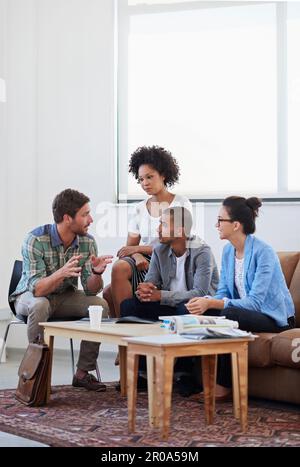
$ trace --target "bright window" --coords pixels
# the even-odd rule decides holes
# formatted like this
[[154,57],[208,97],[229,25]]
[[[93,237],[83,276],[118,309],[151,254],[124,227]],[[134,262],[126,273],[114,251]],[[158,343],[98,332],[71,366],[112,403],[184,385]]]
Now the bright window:
[[[138,2],[122,0],[126,5],[120,18],[120,38],[122,45],[119,54],[119,123],[120,197],[136,198],[141,196],[142,191],[127,171],[128,157],[140,145],[160,145],[170,150],[177,159],[181,169],[181,177],[176,192],[185,194],[193,198],[215,198],[234,193],[248,193],[269,196],[287,196],[289,191],[300,192],[299,161],[300,138],[297,126],[300,116],[300,68],[297,50],[300,40],[300,14],[296,18],[295,11],[299,12],[299,4],[289,12],[286,30],[279,25],[286,19],[276,2],[245,4],[241,2],[197,2],[187,4],[167,1],[168,5],[157,6],[153,1],[148,5],[132,5]],[[288,66],[281,68],[282,46],[277,36],[288,31]],[[280,126],[279,112],[285,95],[289,97],[288,128]],[[289,85],[288,91],[281,88],[287,81]],[[282,77],[289,70],[289,80]],[[288,141],[289,152],[287,158],[287,148],[283,145]],[[288,166],[287,171],[281,169]]]
[[300,158],[300,132],[299,128],[300,116],[300,57],[299,53],[300,37],[300,2],[289,3],[288,8],[287,35],[287,58],[288,80],[288,186],[289,190],[294,191],[299,190]]

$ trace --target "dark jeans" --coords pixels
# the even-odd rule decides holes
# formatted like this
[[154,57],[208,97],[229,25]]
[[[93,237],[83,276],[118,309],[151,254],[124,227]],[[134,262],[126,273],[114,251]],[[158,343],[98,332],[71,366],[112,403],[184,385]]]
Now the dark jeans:
[[[235,307],[229,307],[223,310],[215,310],[211,309],[204,313],[204,314],[212,316],[224,316],[228,319],[238,321],[240,329],[250,332],[263,332],[278,333],[294,327],[293,321],[291,318],[288,325],[283,327],[278,326],[274,320],[261,312],[257,312],[252,310],[248,310]],[[231,363],[231,359],[229,354],[227,354],[218,356],[217,372],[217,384],[229,388],[232,386]]]
[[188,314],[188,310],[184,305],[184,303],[180,303],[177,307],[173,307],[165,305],[161,305],[160,302],[143,302],[139,301],[136,297],[127,299],[122,302],[120,308],[120,312],[121,316],[137,316],[144,319],[148,319],[156,321],[159,319],[159,316],[164,316],[179,315]]

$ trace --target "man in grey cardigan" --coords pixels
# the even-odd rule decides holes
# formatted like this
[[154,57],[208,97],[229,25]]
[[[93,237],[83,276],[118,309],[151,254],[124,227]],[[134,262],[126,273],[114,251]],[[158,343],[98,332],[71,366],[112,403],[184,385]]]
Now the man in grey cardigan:
[[197,237],[190,237],[192,225],[192,217],[190,211],[182,207],[173,207],[163,211],[158,232],[160,244],[153,251],[148,272],[143,283],[139,284],[135,298],[124,300],[121,305],[121,316],[137,316],[144,319],[157,320],[159,316],[166,315],[187,314],[188,312],[184,304],[194,297],[209,295],[214,295],[218,285],[219,277],[215,260],[210,248],[204,241]]

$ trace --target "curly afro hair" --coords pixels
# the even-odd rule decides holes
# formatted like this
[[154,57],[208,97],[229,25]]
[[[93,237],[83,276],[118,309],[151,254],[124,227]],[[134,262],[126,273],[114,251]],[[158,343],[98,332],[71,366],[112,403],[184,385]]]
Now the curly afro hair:
[[165,177],[164,184],[171,187],[178,181],[180,173],[178,164],[176,160],[169,151],[161,147],[157,146],[142,146],[137,149],[131,156],[129,164],[129,172],[131,172],[137,181],[139,177],[138,173],[141,165],[149,165],[161,175]]

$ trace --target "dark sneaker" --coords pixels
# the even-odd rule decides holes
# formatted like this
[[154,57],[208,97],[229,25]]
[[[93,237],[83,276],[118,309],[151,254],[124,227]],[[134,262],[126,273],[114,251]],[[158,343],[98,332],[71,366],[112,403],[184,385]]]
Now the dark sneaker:
[[182,375],[176,378],[174,386],[175,390],[180,396],[185,397],[189,397],[194,394],[200,393],[202,389],[200,385],[196,384],[193,380],[190,375]]
[[148,390],[148,386],[147,379],[139,375],[138,374],[137,383],[137,391],[140,392],[147,392]]
[[88,390],[100,392],[106,391],[106,386],[104,383],[100,382],[91,374],[87,373],[84,377],[84,378],[80,379],[74,375],[72,383],[73,388],[74,387],[82,387]]

